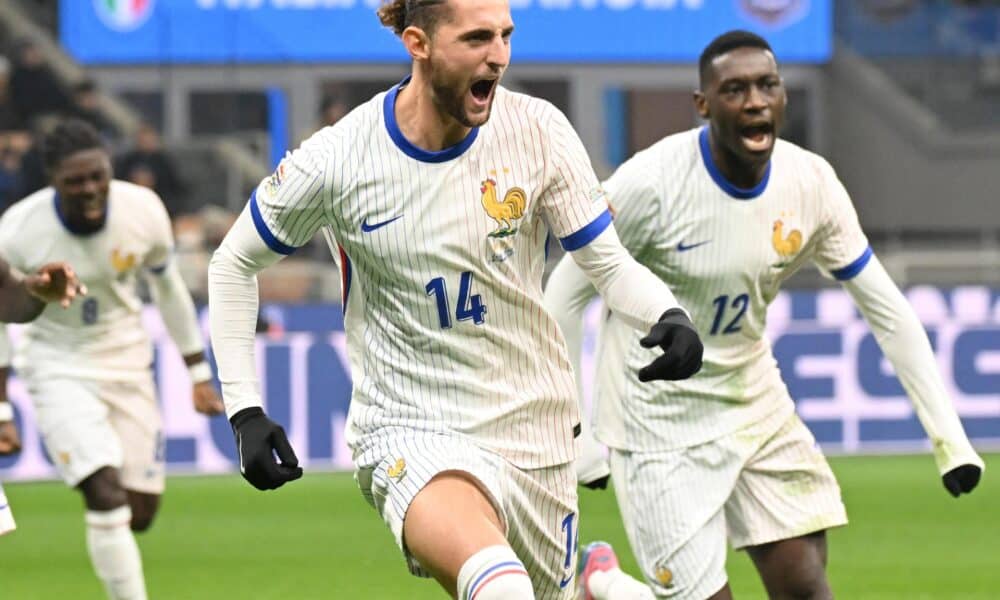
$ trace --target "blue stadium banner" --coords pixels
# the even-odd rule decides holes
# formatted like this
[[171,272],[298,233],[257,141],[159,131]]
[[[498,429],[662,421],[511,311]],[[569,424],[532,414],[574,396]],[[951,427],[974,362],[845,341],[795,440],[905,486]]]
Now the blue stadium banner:
[[[83,64],[103,64],[331,62],[399,62],[407,59],[400,44],[390,31],[381,26],[374,12],[379,0],[76,0],[60,2],[60,32],[62,45]],[[510,0],[517,31],[513,37],[514,61],[542,63],[692,62],[707,42],[720,32],[736,28],[753,30],[768,38],[781,61],[800,63],[827,62],[832,50],[832,0]]]
[[[824,449],[836,453],[929,452],[930,444],[908,398],[851,299],[842,289],[813,292],[782,292],[768,312],[767,332],[780,368],[798,412]],[[263,313],[272,325],[272,332],[258,337],[257,354],[263,394],[269,415],[284,425],[302,463],[310,469],[351,469],[351,454],[344,440],[344,427],[350,403],[351,377],[340,305],[266,306]],[[908,298],[928,332],[948,394],[974,444],[981,447],[1000,445],[1000,290],[983,287],[940,288],[927,286],[907,290]],[[164,415],[166,458],[170,472],[231,473],[236,467],[236,453],[230,425],[223,415],[208,419],[194,412],[187,372],[155,309],[149,308],[143,319],[155,342],[156,362],[154,370]],[[23,442],[21,454],[0,458],[0,480],[51,478],[56,474],[44,450],[24,382],[13,376],[8,388]],[[593,373],[595,340],[600,319],[599,305],[588,310],[582,365],[583,372]],[[584,389],[584,405],[590,405],[590,385]],[[21,326],[10,326],[16,343]],[[202,326],[207,330],[207,311],[202,311]]]

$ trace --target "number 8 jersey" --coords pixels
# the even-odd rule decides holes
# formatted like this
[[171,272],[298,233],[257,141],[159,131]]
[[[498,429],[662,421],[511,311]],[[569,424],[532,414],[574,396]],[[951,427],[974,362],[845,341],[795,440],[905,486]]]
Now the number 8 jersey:
[[160,198],[151,190],[123,181],[114,180],[109,184],[107,221],[101,230],[87,235],[72,233],[57,211],[56,191],[50,187],[31,194],[11,207],[0,220],[0,254],[20,271],[29,274],[48,262],[65,261],[71,265],[88,291],[87,296],[77,298],[67,310],[55,303],[48,305],[38,319],[25,326],[25,334],[14,364],[23,375],[34,377],[63,376],[115,381],[148,379],[153,356],[150,339],[141,322],[142,302],[136,290],[136,278],[143,269],[159,271],[165,268],[171,257],[173,242],[170,220]]
[[767,307],[777,295],[781,283],[809,260],[838,280],[848,280],[861,271],[872,255],[848,195],[829,164],[820,156],[778,139],[763,180],[753,189],[739,189],[725,180],[711,158],[707,127],[671,135],[627,160],[604,184],[616,212],[615,225],[623,244],[635,258],[668,284],[681,304],[688,309],[705,345],[703,369],[690,380],[641,384],[630,374],[655,356],[637,344],[638,334],[612,315],[603,329],[597,365],[624,365],[625,368],[598,368],[598,399],[597,438],[612,447],[629,450],[662,450],[690,446],[719,438],[750,423],[771,417],[786,418],[795,410],[764,332]]
[[549,228],[568,250],[584,246],[611,224],[607,203],[581,142],[564,116],[547,102],[498,88],[490,120],[455,146],[434,153],[409,144],[394,119],[394,102],[404,82],[359,107],[335,125],[318,132],[282,161],[273,175],[260,184],[250,200],[250,211],[259,234],[272,250],[287,254],[305,243],[322,227],[342,269],[345,322],[354,387],[346,435],[358,465],[386,452],[387,439],[395,430],[460,433],[524,469],[566,463],[574,459],[573,428],[579,422],[575,386],[563,338],[542,304],[541,285]]

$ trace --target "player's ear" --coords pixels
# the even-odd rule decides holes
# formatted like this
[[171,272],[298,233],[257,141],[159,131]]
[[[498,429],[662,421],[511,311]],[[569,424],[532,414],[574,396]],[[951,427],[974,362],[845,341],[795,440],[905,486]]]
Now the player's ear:
[[700,90],[695,90],[693,93],[693,100],[695,108],[699,116],[703,119],[709,119],[710,117],[709,109],[707,99],[704,93]]
[[413,60],[424,60],[429,57],[430,47],[430,40],[428,35],[423,29],[411,25],[404,30],[401,35],[402,42]]

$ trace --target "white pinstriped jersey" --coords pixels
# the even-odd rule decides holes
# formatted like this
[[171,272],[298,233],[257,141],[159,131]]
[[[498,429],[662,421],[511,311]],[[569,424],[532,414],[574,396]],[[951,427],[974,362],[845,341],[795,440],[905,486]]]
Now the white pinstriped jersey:
[[549,228],[569,250],[584,246],[610,224],[606,201],[581,142],[564,115],[547,102],[498,88],[490,120],[454,147],[433,153],[413,146],[404,138],[393,117],[397,86],[359,107],[335,125],[319,131],[283,161],[273,176],[261,183],[251,199],[251,212],[260,235],[274,251],[289,253],[323,227],[343,269],[347,338],[354,385],[346,436],[359,465],[384,456],[386,439],[394,430],[455,431],[525,469],[560,464],[574,459],[573,428],[578,422],[575,387],[564,341],[553,319],[543,310],[541,283]]
[[0,220],[0,254],[22,272],[33,272],[48,262],[67,261],[87,288],[87,296],[79,298],[66,310],[56,304],[48,305],[39,318],[26,326],[21,346],[15,357],[15,366],[25,375],[32,377],[65,376],[109,380],[147,379],[153,356],[151,342],[141,323],[142,302],[136,290],[136,278],[142,269],[162,270],[170,259],[173,243],[170,219],[159,197],[151,190],[123,181],[114,180],[110,183],[107,221],[100,231],[87,235],[77,235],[68,230],[56,208],[55,190],[49,187],[30,195],[10,208]]
[[766,177],[753,189],[738,189],[725,180],[710,157],[707,127],[671,135],[626,161],[603,185],[616,209],[615,228],[632,255],[668,284],[680,303],[689,311],[705,345],[703,369],[690,380],[639,384],[633,374],[655,356],[638,345],[639,334],[612,315],[602,331],[598,359],[598,404],[595,433],[606,445],[627,450],[660,450],[694,445],[723,436],[751,422],[767,418],[785,418],[794,408],[764,333],[767,306],[776,296],[781,283],[808,260],[841,281],[853,277],[866,265],[872,254],[848,194],[825,159],[781,139],[776,142]]

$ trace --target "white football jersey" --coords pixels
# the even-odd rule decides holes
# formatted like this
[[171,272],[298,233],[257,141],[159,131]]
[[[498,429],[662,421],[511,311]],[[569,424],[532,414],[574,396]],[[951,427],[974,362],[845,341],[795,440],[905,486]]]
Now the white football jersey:
[[354,386],[346,436],[359,465],[386,454],[386,438],[395,429],[457,432],[525,469],[564,463],[574,459],[573,430],[579,421],[573,376],[562,334],[542,305],[542,277],[549,229],[568,250],[584,246],[611,224],[606,202],[582,143],[563,114],[545,101],[497,88],[490,121],[453,147],[433,153],[413,146],[402,134],[394,118],[395,97],[404,82],[359,107],[335,125],[319,131],[283,160],[274,174],[256,189],[249,205],[259,234],[273,250],[288,254],[323,228],[342,267],[346,330]]
[[79,297],[67,310],[55,303],[47,305],[40,317],[25,327],[21,347],[15,356],[14,366],[26,377],[64,376],[108,380],[130,380],[148,377],[153,356],[151,342],[141,323],[142,302],[136,291],[136,278],[141,269],[162,270],[170,259],[173,245],[170,220],[162,203],[154,192],[128,182],[113,180],[110,185],[107,220],[104,227],[96,233],[81,236],[68,230],[56,208],[56,191],[51,187],[40,190],[12,206],[0,220],[0,254],[21,272],[30,273],[49,262],[64,261],[70,264],[87,288],[87,296]]
[[656,355],[638,344],[641,335],[612,315],[602,329],[598,358],[596,435],[603,443],[625,450],[667,449],[694,445],[723,436],[751,422],[771,417],[784,419],[795,410],[764,332],[767,308],[783,281],[809,260],[840,281],[852,278],[866,265],[872,254],[848,195],[829,164],[820,156],[778,139],[765,178],[753,189],[738,189],[724,179],[710,156],[707,127],[671,135],[626,161],[603,185],[616,209],[615,228],[631,254],[663,280],[690,314],[705,346],[703,369],[688,381],[639,383],[633,374]]

